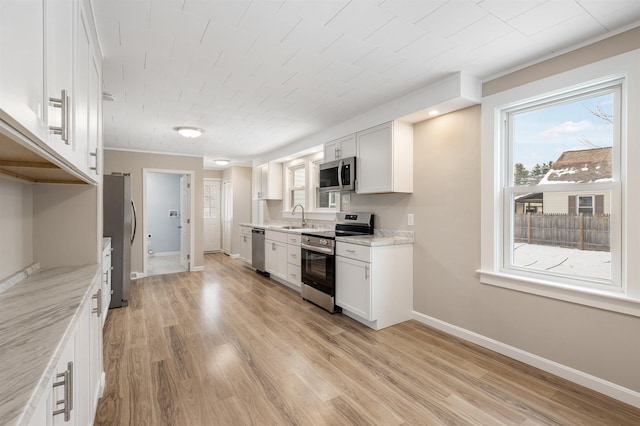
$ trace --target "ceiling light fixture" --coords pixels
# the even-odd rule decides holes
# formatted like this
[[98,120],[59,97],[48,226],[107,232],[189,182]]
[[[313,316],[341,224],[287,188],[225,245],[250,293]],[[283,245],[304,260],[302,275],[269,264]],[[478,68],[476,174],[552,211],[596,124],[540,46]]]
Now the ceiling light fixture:
[[439,111],[437,110],[432,110],[427,113],[431,116],[434,116],[439,114]]
[[175,130],[181,135],[188,138],[196,138],[200,136],[205,131],[201,129],[193,127],[180,126],[178,127],[174,127],[174,131]]
[[221,159],[216,159],[218,160],[214,160],[214,163],[218,165],[223,166],[227,165],[231,162],[229,160]]

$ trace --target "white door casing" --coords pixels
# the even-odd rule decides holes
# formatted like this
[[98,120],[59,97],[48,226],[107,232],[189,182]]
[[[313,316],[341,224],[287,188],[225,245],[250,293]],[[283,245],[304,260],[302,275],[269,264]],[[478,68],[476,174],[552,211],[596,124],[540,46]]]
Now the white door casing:
[[225,254],[230,255],[231,253],[231,237],[233,214],[233,201],[232,184],[229,180],[222,183],[222,220],[223,226],[222,237],[223,245],[222,249]]
[[191,230],[190,196],[190,175],[182,175],[180,178],[180,261],[182,265],[186,270],[190,270],[190,252],[189,245]]
[[221,183],[219,179],[210,179],[204,178],[204,191],[205,197],[209,194],[209,198],[210,209],[206,208],[207,199],[205,199],[205,212],[203,221],[204,243],[204,251],[221,251],[221,193]]

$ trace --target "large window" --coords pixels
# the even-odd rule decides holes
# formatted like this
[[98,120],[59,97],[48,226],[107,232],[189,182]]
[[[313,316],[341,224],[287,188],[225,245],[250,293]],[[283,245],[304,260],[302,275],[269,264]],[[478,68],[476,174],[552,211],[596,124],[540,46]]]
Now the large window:
[[289,198],[290,202],[290,209],[299,204],[306,208],[306,199],[305,195],[306,181],[306,176],[305,163],[288,169],[289,177],[289,188],[290,194]]
[[640,316],[640,238],[640,223],[634,219],[640,216],[640,151],[636,147],[640,134],[640,70],[636,65],[640,59],[640,51],[635,51],[485,97],[482,106],[481,260],[480,279],[483,283]]
[[[612,239],[611,229],[620,229],[620,223],[610,223],[620,218],[619,205],[612,203],[612,199],[619,199],[619,163],[620,141],[621,80],[561,93],[501,110],[504,127],[500,140],[504,147],[503,164],[509,165],[503,177],[504,200],[503,270],[518,274],[539,276],[573,284],[604,288],[620,286],[620,261],[617,237]],[[541,200],[542,213],[524,212],[515,204],[530,194],[537,194]],[[596,199],[600,205],[596,210]]]

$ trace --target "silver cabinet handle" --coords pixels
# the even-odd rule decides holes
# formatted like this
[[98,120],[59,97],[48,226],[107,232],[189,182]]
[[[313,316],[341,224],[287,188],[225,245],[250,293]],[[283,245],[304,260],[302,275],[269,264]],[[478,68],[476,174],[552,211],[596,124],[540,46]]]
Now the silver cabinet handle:
[[56,401],[56,406],[60,405],[64,405],[63,408],[59,409],[53,411],[53,416],[60,414],[64,414],[64,421],[67,422],[70,420],[70,413],[73,408],[73,362],[68,362],[66,370],[62,373],[57,374],[56,378],[63,379],[53,383],[53,388],[64,386],[64,399]]
[[61,126],[49,126],[49,129],[55,134],[60,135],[62,140],[68,145],[70,144],[68,136],[70,113],[69,115],[70,105],[70,100],[66,90],[61,90],[61,94],[60,98],[54,98],[50,97],[49,100],[53,107],[60,108],[61,110]]
[[97,307],[92,309],[92,313],[96,313],[99,318],[101,316],[102,306],[101,289],[97,289],[99,290],[92,297],[92,299],[96,299],[97,301]]
[[345,251],[349,253],[354,253],[357,251],[350,249],[346,249]]
[[297,259],[297,255],[295,254],[291,254],[290,256],[295,259],[296,257]]
[[95,165],[94,167],[90,167],[90,170],[94,170],[97,175],[98,173],[98,152],[97,147],[95,152],[90,152],[90,156],[95,157]]
[[369,279],[370,273],[369,266],[367,265],[365,265],[365,279]]
[[272,243],[272,251],[275,251],[276,250],[275,245],[275,243]]

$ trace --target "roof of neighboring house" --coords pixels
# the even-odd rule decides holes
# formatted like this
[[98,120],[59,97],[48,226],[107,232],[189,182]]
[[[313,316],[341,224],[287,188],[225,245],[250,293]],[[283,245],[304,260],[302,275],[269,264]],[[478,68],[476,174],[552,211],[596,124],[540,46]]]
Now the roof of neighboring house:
[[538,184],[569,183],[594,182],[603,181],[611,181],[612,177],[612,147],[598,148],[563,152],[560,156],[553,164],[553,169],[552,167]]
[[528,193],[515,197],[515,200],[514,198],[515,203],[536,202],[543,202],[543,193]]

